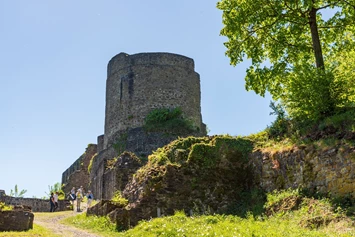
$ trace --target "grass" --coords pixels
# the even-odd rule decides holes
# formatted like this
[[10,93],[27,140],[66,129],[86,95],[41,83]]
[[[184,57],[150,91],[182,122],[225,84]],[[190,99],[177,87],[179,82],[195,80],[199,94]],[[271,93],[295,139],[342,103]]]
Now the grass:
[[41,226],[34,224],[34,226],[32,230],[26,231],[14,232],[16,231],[4,232],[0,232],[0,237],[19,237],[17,236],[26,237],[42,237],[40,236],[47,237],[56,237],[60,235],[53,234],[50,230],[49,230]]
[[71,225],[81,229],[88,230],[93,233],[97,233],[101,235],[102,236],[122,236],[122,233],[117,232],[115,224],[114,224],[106,217],[88,216],[87,217],[85,213],[74,216],[70,217],[69,217],[60,221],[63,224]]
[[[273,236],[277,237],[290,236],[303,236],[307,237],[316,236],[338,236],[342,237],[355,236],[355,229],[353,225],[353,220],[345,215],[345,210],[340,207],[336,207],[332,204],[332,200],[326,198],[318,199],[304,196],[297,190],[287,190],[280,192],[275,192],[267,194],[267,201],[265,204],[265,210],[271,208],[275,211],[270,215],[263,214],[255,216],[249,213],[245,218],[237,216],[229,215],[207,215],[187,217],[183,211],[176,211],[174,216],[157,218],[147,221],[141,221],[136,227],[124,232],[117,232],[114,224],[110,222],[107,217],[86,216],[85,214],[78,215],[64,220],[64,223],[72,225],[78,228],[86,229],[96,232],[103,236],[153,236],[236,236]],[[289,208],[292,203],[295,199],[291,197],[296,197],[299,202],[293,210]]]

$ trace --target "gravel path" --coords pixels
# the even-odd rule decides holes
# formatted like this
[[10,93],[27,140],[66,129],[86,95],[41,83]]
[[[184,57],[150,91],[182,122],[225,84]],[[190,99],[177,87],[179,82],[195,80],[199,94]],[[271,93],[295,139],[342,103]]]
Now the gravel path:
[[34,219],[34,223],[44,227],[50,230],[55,234],[60,236],[81,237],[99,237],[99,235],[97,235],[84,231],[86,230],[81,230],[74,227],[65,225],[60,223],[60,220],[80,213],[75,212],[71,211],[65,211],[65,212],[43,213],[34,213],[35,215]]

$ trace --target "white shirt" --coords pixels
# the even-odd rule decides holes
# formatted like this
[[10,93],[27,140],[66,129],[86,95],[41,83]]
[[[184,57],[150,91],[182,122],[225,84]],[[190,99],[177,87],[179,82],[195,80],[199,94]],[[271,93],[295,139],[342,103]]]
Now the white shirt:
[[54,201],[54,202],[58,202],[58,195],[56,194],[53,195]]

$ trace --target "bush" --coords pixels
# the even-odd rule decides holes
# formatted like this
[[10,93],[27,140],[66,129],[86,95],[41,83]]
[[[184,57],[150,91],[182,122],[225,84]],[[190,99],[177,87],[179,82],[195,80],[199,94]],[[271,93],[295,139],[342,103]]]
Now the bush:
[[146,116],[145,121],[144,127],[146,131],[155,132],[163,132],[175,134],[184,134],[198,131],[198,129],[191,120],[184,118],[181,108],[179,107],[172,109],[166,108],[154,109]]

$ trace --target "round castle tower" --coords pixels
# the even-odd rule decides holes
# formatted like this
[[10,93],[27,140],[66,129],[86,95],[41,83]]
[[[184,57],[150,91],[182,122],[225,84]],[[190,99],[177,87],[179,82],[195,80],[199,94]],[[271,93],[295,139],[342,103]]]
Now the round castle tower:
[[131,129],[144,126],[144,120],[148,113],[157,108],[173,108],[180,107],[185,117],[193,121],[194,125],[200,129],[202,135],[205,133],[205,126],[202,121],[200,102],[201,98],[200,93],[200,81],[199,74],[194,71],[194,61],[190,58],[180,55],[168,53],[142,53],[130,55],[121,52],[110,60],[107,71],[105,125],[104,138],[100,138],[102,143],[102,149],[106,149],[110,145],[114,144],[118,134]]

